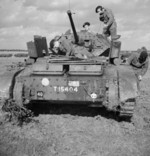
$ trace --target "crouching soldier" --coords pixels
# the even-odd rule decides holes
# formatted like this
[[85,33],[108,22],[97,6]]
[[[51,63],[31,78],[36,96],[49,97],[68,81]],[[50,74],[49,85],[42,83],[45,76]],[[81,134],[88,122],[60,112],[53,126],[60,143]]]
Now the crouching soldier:
[[73,44],[69,41],[63,36],[56,36],[55,38],[50,41],[50,49],[54,54],[59,55],[74,56],[79,57],[77,58],[85,59],[89,58],[93,56],[90,52],[88,52],[86,48],[79,46],[75,44]]
[[143,47],[136,52],[138,53],[135,53],[131,54],[131,55],[127,60],[127,64],[131,65],[134,71],[138,81],[138,87],[140,90],[139,86],[139,83],[142,79],[143,77],[146,73],[148,69],[149,63],[149,59],[147,49],[144,47]]

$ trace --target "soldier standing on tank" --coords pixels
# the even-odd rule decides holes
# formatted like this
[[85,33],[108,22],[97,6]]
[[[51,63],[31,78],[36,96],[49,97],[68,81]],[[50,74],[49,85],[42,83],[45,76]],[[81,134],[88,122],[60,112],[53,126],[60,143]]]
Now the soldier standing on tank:
[[142,79],[142,78],[146,73],[148,69],[149,63],[149,59],[147,49],[144,47],[140,48],[142,49],[138,49],[137,53],[135,53],[131,54],[131,55],[127,60],[127,64],[131,65],[134,71],[137,78],[138,85],[138,89],[140,89],[139,84],[139,83]]
[[97,6],[95,10],[96,13],[99,13],[99,17],[100,21],[104,23],[105,27],[104,25],[103,31],[103,35],[106,37],[107,37],[111,36],[111,40],[116,40],[120,38],[120,35],[117,35],[117,25],[113,14],[111,10],[109,9],[107,9],[101,6]]
[[63,36],[56,36],[55,38],[50,41],[50,50],[56,54],[59,55],[63,54],[61,55],[71,56],[75,56],[82,59],[86,59],[94,56],[89,52],[87,51],[85,47],[79,46],[75,44],[74,44],[69,41]]

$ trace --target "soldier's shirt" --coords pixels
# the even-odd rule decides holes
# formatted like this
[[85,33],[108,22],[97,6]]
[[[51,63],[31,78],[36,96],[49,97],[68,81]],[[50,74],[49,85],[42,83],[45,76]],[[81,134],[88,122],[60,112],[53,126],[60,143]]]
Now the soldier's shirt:
[[147,58],[145,62],[141,63],[140,63],[138,58],[139,58],[140,53],[135,53],[131,54],[131,55],[128,59],[127,61],[129,65],[131,65],[136,72],[137,75],[142,75],[142,76],[147,72],[149,64],[149,58]]
[[94,56],[89,52],[88,52],[86,48],[82,46],[79,46],[75,44],[73,44],[66,39],[65,37],[61,37],[59,40],[60,44],[59,48],[60,50],[61,51],[67,54],[65,55],[68,56],[75,56],[79,58],[88,58]]
[[103,13],[99,14],[101,15],[99,16],[104,18],[104,23],[108,25],[109,27],[114,21],[115,23],[115,19],[113,14],[111,10],[106,8]]
[[67,54],[66,55],[66,56],[70,56],[74,55],[74,49],[72,45],[65,37],[61,37],[59,40],[60,44],[59,48],[60,50],[61,51]]

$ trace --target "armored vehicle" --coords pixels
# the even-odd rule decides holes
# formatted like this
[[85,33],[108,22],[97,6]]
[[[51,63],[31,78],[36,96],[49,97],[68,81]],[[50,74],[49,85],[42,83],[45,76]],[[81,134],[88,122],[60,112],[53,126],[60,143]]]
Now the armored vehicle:
[[[27,43],[29,54],[29,58],[26,62],[26,66],[19,70],[15,70],[7,72],[0,77],[0,95],[1,99],[12,99],[16,101],[17,105],[21,106],[25,106],[32,102],[42,102],[57,104],[78,104],[97,107],[104,106],[110,110],[113,110],[119,112],[120,116],[132,116],[134,111],[138,89],[137,88],[137,83],[135,75],[131,67],[127,65],[123,65],[117,64],[119,56],[121,45],[121,41],[110,41],[105,38],[100,34],[94,34],[89,32],[83,31],[77,32],[73,20],[71,11],[67,11],[70,21],[73,34],[68,30],[63,36],[73,44],[78,45],[85,48],[91,52],[95,56],[87,59],[83,59],[71,56],[62,56],[50,54],[49,53],[45,37],[38,36],[34,36],[34,40]],[[92,42],[92,51],[90,48]]]

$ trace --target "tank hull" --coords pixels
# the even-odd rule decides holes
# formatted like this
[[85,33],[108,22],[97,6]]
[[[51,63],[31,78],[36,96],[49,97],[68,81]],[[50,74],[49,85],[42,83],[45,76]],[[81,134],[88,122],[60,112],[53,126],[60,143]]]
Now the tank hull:
[[131,67],[126,65],[117,66],[109,64],[104,64],[103,61],[89,62],[89,60],[84,62],[78,61],[70,61],[68,62],[60,60],[50,62],[46,65],[43,57],[42,59],[20,72],[15,79],[15,83],[13,91],[13,97],[18,103],[27,104],[30,102],[44,102],[56,104],[79,104],[84,105],[104,106],[110,110],[114,110],[125,111],[133,108],[132,114],[135,106],[135,100],[138,95],[137,83],[135,75]]

